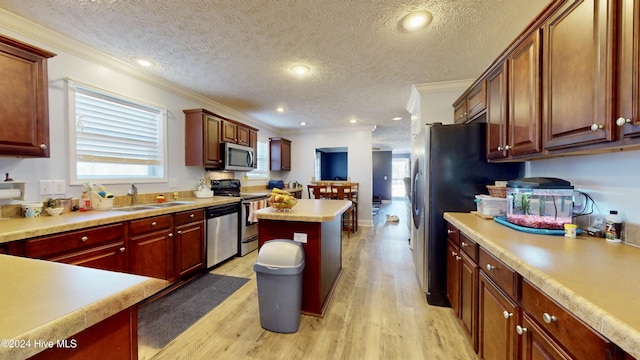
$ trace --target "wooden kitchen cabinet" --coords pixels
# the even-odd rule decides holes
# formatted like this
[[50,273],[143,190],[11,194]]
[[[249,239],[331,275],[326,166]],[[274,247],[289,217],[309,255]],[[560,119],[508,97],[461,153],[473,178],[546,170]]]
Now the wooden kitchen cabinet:
[[291,170],[291,141],[287,139],[279,137],[270,138],[270,170],[281,171],[286,171]]
[[24,256],[28,257],[77,265],[106,270],[127,272],[127,258],[124,223],[108,225],[25,240],[24,245]]
[[222,130],[221,141],[235,143],[240,145],[249,146],[251,145],[250,140],[250,130],[249,128],[227,120],[222,122]]
[[175,214],[175,260],[177,276],[181,278],[189,276],[205,269],[206,267],[205,234],[204,209],[196,209]]
[[162,215],[158,216],[129,221],[129,271],[133,274],[148,276],[167,280],[171,282],[176,280],[173,223],[173,215]]
[[[526,280],[522,280],[522,309],[530,319],[528,323],[524,323],[518,330],[526,338],[522,351],[525,359],[535,358],[537,357],[528,357],[533,350],[526,348],[532,346],[531,341],[540,343],[545,340],[548,344],[544,348],[555,349],[560,348],[559,353],[566,351],[570,358],[581,359],[612,359],[617,350],[615,345],[603,337],[550,298]],[[534,326],[539,334],[538,340],[529,338],[528,330]]]
[[609,0],[565,0],[543,24],[543,65],[542,89],[543,149],[552,150],[611,141],[615,139],[613,110],[614,52],[614,10],[616,2]]
[[459,318],[471,341],[476,352],[478,351],[477,322],[478,298],[478,287],[477,244],[450,224],[447,224],[448,237],[447,260],[447,295],[455,315]]
[[190,166],[199,166],[213,169],[222,168],[222,153],[220,143],[221,130],[223,119],[212,113],[204,109],[193,109],[189,110],[182,110],[185,114],[185,165]]
[[466,123],[474,120],[482,114],[483,114],[486,109],[486,82],[483,80],[475,84],[467,91],[453,104],[454,108],[454,123]]
[[518,286],[518,274],[502,262],[480,247],[479,254],[478,315],[478,351],[479,359],[517,359],[520,343],[516,331],[516,326],[520,321],[520,308],[517,302]]
[[0,98],[2,102],[0,109],[0,156],[33,157],[50,157],[48,106],[48,81],[47,60],[56,54],[32,46],[4,36],[0,36],[0,77],[2,81],[0,88]]
[[541,152],[540,81],[540,42],[541,30],[537,29],[520,43],[508,56],[505,62],[498,64],[488,76],[487,81],[487,156],[488,160],[510,159]]
[[625,138],[636,137],[640,135],[640,35],[640,0],[621,0],[620,3],[619,15],[617,79],[617,83],[618,95],[617,100],[616,125],[620,128],[621,138]]

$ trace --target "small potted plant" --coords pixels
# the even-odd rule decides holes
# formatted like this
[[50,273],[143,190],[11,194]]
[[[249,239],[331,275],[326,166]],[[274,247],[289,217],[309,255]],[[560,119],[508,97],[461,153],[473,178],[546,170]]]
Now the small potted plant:
[[59,206],[59,202],[58,199],[48,198],[46,201],[46,212],[51,216],[57,216],[61,214],[63,210],[63,208]]

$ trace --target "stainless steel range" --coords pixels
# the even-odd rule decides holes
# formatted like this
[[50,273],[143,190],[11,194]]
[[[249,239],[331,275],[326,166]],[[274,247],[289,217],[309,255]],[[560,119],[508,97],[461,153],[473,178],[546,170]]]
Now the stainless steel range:
[[258,248],[258,221],[254,213],[257,210],[268,206],[267,201],[269,195],[264,194],[248,193],[241,193],[240,190],[241,185],[240,180],[234,179],[227,179],[223,180],[211,180],[211,188],[216,196],[229,196],[242,198],[238,220],[239,229],[238,230],[238,256],[244,256]]

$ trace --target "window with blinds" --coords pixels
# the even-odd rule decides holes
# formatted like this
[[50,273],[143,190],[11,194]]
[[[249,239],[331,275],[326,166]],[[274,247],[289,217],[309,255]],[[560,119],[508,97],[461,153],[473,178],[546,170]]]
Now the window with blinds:
[[247,177],[251,179],[267,179],[268,177],[269,166],[268,162],[269,156],[269,147],[267,142],[263,141],[258,141],[257,146],[257,153],[256,157],[257,161],[257,168],[251,171],[246,173]]
[[167,181],[165,161],[166,155],[165,144],[166,110],[89,87],[68,81],[70,107],[69,125],[71,145],[71,183],[82,183],[90,180],[103,183],[116,183],[136,181],[141,182],[152,182]]

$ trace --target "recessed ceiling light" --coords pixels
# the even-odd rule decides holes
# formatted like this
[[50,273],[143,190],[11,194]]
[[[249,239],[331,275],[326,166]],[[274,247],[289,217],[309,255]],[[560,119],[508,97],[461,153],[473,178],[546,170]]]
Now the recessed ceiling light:
[[149,59],[141,57],[134,57],[132,60],[136,62],[137,64],[142,66],[145,67],[150,67],[155,66],[155,62]]
[[300,122],[299,124],[300,126],[304,126],[308,124],[305,122]]
[[310,70],[311,69],[307,66],[303,65],[296,65],[290,68],[295,73],[299,75],[302,75],[309,72]]
[[284,108],[283,107],[279,107],[275,109],[277,110],[275,111],[280,112],[284,112]]
[[356,119],[352,119],[351,118],[350,123],[357,123],[357,120]]
[[392,118],[392,120],[397,121],[402,120],[402,117],[396,117]]
[[408,31],[414,31],[422,29],[429,25],[432,20],[432,14],[425,10],[421,11],[415,11],[411,12],[404,17],[401,22],[402,28]]

